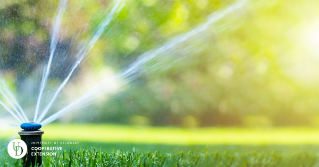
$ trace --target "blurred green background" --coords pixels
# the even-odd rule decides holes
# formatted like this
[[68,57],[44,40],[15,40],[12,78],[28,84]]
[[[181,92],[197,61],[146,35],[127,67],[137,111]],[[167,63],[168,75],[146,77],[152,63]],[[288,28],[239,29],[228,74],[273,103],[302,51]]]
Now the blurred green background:
[[[319,2],[314,0],[302,1],[293,0],[269,1],[247,1],[244,7],[221,19],[213,25],[206,28],[204,32],[176,47],[174,52],[168,52],[145,65],[125,87],[115,88],[111,94],[98,99],[88,107],[82,108],[59,119],[60,122],[72,122],[126,124],[137,126],[174,126],[192,128],[214,126],[264,127],[283,126],[319,126],[319,77],[318,73],[319,51],[319,12],[317,8]],[[158,48],[178,34],[183,34],[206,22],[210,14],[228,7],[237,1],[227,0],[179,0],[171,1],[149,0],[126,0],[124,7],[113,19],[79,68],[53,108],[51,114],[74,100],[84,90],[93,86],[108,73],[115,73],[127,67],[146,51]],[[1,75],[27,111],[29,118],[33,117],[35,101],[37,97],[42,74],[48,59],[54,17],[58,10],[58,1],[16,0],[14,1],[0,1],[0,65]],[[106,0],[91,1],[81,0],[69,0],[59,34],[60,39],[46,90],[50,92],[58,87],[67,75],[69,68],[75,61],[75,54],[95,33],[99,24],[107,15],[107,9],[112,6],[112,1]]]

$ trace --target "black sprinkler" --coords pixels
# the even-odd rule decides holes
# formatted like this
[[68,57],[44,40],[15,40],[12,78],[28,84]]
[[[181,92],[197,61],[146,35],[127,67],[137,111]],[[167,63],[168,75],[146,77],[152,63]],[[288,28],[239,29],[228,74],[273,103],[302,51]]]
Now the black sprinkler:
[[40,166],[42,163],[42,138],[42,134],[45,133],[41,130],[38,130],[42,127],[41,124],[39,124],[32,122],[28,122],[30,123],[22,123],[20,126],[23,130],[20,131],[19,134],[22,140],[26,143],[27,147],[27,153],[22,159],[23,165],[24,167],[35,166]]

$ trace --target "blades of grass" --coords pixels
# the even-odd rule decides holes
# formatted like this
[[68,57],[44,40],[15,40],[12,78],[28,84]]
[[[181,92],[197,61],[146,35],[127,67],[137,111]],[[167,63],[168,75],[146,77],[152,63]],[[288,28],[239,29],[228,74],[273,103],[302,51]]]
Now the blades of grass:
[[72,163],[72,152],[70,148],[70,155],[69,159],[70,157],[69,165],[67,166],[71,167]]

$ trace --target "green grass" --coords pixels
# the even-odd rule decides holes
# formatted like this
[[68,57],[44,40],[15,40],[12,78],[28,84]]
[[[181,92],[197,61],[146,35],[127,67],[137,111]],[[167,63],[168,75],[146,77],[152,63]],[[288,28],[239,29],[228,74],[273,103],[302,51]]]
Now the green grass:
[[[230,152],[209,152],[205,150],[201,153],[195,153],[191,151],[186,153],[182,152],[174,153],[171,154],[158,152],[144,152],[140,153],[133,150],[129,152],[117,151],[106,153],[108,152],[98,151],[94,149],[88,150],[65,151],[59,153],[55,156],[49,157],[44,157],[42,166],[83,166],[142,166],[169,166],[167,167],[176,166],[196,166],[200,167],[209,166],[237,166],[241,167],[258,166],[270,167],[275,166],[285,167],[298,166],[319,166],[319,159],[318,155],[303,153],[288,155],[274,152],[264,153],[241,153],[241,154]],[[21,166],[21,160],[7,159],[0,163],[1,166]]]
[[[94,166],[94,164],[108,166],[161,166],[162,163],[165,166],[319,166],[319,150],[319,129],[313,128],[222,128],[211,128],[189,129],[165,127],[138,127],[100,124],[53,124],[41,128],[44,130],[43,141],[53,142],[42,146],[61,146],[65,152],[58,152],[58,156],[54,157],[45,157],[43,160],[45,166],[68,166],[70,163],[70,151],[71,149],[72,166]],[[21,164],[13,159],[4,151],[0,156],[0,166],[15,166]],[[80,142],[77,144],[60,144],[60,142],[69,142],[67,141]],[[1,134],[8,137],[12,134]],[[59,145],[51,144],[58,141]],[[8,132],[12,133],[12,129]]]

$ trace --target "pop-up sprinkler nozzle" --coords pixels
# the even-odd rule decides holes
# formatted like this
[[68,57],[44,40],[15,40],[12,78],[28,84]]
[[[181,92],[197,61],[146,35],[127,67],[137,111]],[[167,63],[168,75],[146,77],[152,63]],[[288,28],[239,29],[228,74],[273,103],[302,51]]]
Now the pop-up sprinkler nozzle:
[[30,123],[23,123],[19,126],[26,131],[36,131],[42,127],[42,126],[43,125],[32,122],[28,122]]
[[39,124],[32,122],[28,122],[30,123],[22,123],[20,126],[23,130],[20,131],[19,134],[22,140],[26,143],[27,147],[27,154],[22,158],[23,164],[24,167],[29,167],[32,163],[32,166],[41,166],[42,162],[42,149],[41,151],[42,145],[42,134],[44,134],[45,133],[41,130],[38,130],[42,127],[41,124]]

